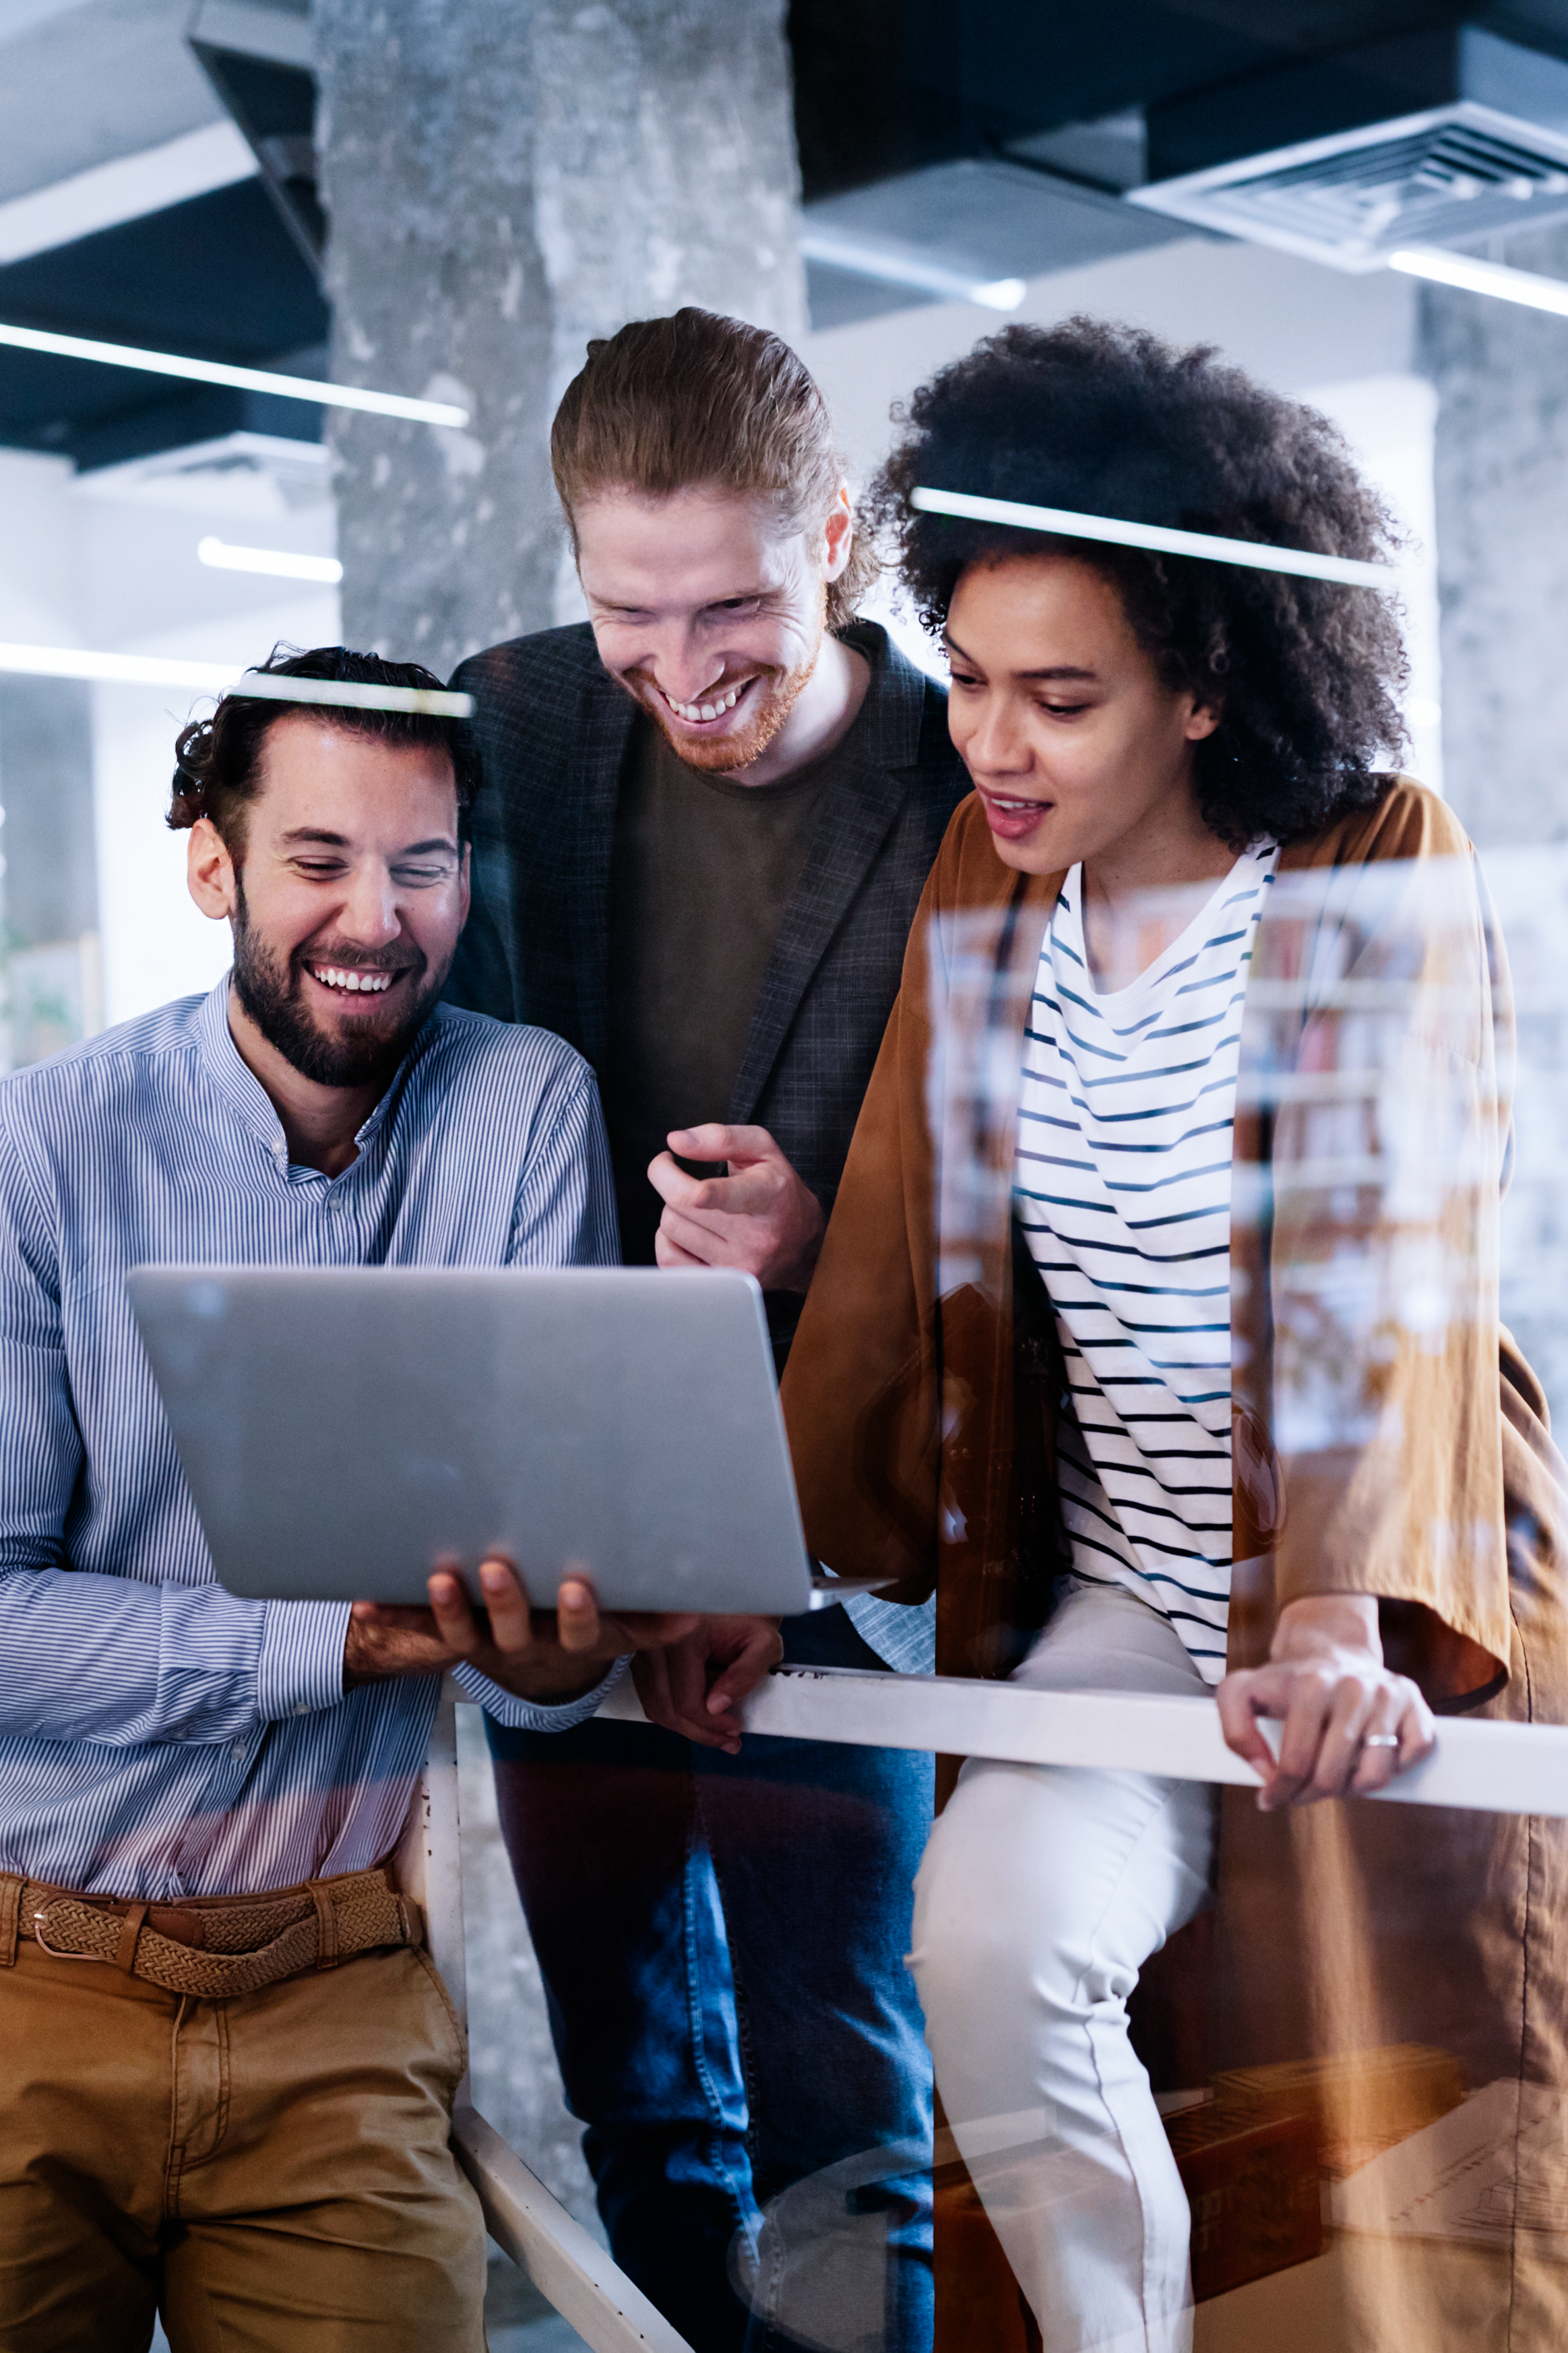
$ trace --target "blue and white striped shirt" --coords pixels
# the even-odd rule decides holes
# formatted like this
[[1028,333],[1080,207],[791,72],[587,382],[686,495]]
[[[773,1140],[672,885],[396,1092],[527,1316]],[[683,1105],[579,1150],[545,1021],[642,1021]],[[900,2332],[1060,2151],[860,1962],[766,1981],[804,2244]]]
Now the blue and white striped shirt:
[[[342,1687],[347,1605],[237,1599],[219,1587],[125,1296],[124,1271],[139,1262],[487,1267],[615,1262],[614,1197],[597,1094],[587,1065],[553,1035],[437,1008],[360,1135],[358,1158],[337,1178],[289,1163],[281,1123],[228,1033],[226,979],[207,997],[179,1001],[0,1083],[0,1867],[96,1893],[155,1899],[257,1892],[373,1865],[394,1845],[426,1753],[440,1688],[434,1675]],[[458,1680],[501,1722],[561,1730],[592,1714],[606,1685],[562,1708],[527,1704],[464,1667]]]
[[1081,867],[1068,874],[1043,943],[1025,1044],[1016,1160],[1016,1212],[1057,1314],[1074,1416],[1059,1435],[1058,1482],[1075,1574],[1084,1581],[1123,1584],[1168,1619],[1206,1683],[1218,1683],[1225,1671],[1232,1555],[1230,1252],[1231,1164],[1242,1010],[1256,931],[1279,857],[1272,844],[1243,856],[1180,935],[1129,987],[1110,995],[1095,991],[1083,943]]

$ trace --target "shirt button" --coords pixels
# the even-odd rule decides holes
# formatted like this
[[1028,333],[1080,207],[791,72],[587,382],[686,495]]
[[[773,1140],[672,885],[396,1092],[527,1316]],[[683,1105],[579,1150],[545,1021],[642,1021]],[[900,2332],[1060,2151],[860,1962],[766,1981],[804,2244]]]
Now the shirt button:
[[247,1755],[247,1743],[242,1739],[235,1742],[232,1746],[230,1752],[232,1758],[237,1761],[243,1760]]
[[311,1711],[310,1703],[302,1701],[296,1704],[292,1710],[293,1716],[301,1717],[308,1715]]

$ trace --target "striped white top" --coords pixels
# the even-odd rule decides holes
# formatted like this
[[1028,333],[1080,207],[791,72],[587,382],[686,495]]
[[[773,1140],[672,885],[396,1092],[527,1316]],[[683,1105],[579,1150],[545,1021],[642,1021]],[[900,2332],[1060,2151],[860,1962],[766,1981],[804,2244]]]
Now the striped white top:
[[[140,1262],[315,1266],[555,1267],[615,1261],[615,1208],[602,1117],[588,1066],[555,1036],[447,1008],[437,1008],[359,1136],[359,1158],[337,1178],[290,1163],[277,1112],[237,1053],[226,1024],[227,978],[208,996],[174,1004],[0,1082],[0,1867],[99,1893],[161,1899],[264,1891],[376,1863],[393,1846],[424,1759],[441,1688],[434,1673],[342,1688],[347,1604],[239,1599],[219,1587],[125,1293],[124,1271]],[[561,1730],[592,1714],[608,1684],[557,1708],[517,1699],[465,1664],[456,1680],[504,1724]]]
[[1224,1675],[1232,1552],[1229,1247],[1232,1145],[1242,1008],[1255,933],[1279,856],[1269,845],[1242,857],[1178,939],[1124,991],[1098,995],[1089,976],[1082,933],[1082,868],[1068,874],[1044,940],[1026,1039],[1016,1160],[1016,1208],[1058,1315],[1073,1413],[1060,1433],[1059,1485],[1076,1577],[1124,1585],[1168,1619],[1208,1683]]

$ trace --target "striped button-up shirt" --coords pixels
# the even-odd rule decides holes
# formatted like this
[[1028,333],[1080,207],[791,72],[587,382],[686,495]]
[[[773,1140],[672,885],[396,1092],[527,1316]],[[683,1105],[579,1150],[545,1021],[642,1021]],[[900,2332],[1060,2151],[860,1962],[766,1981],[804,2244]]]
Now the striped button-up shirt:
[[[261,1891],[374,1864],[394,1845],[423,1761],[439,1694],[435,1675],[342,1687],[348,1605],[238,1599],[219,1587],[124,1292],[124,1271],[139,1262],[487,1267],[614,1262],[614,1202],[597,1094],[587,1065],[553,1035],[444,1008],[436,1010],[358,1138],[358,1158],[337,1178],[289,1163],[282,1124],[229,1036],[226,982],[0,1082],[0,1867],[92,1892],[158,1899]],[[560,1708],[527,1704],[463,1667],[458,1683],[511,1726],[563,1729],[592,1712],[605,1686]],[[353,1378],[356,1366],[323,1364],[322,1381]]]

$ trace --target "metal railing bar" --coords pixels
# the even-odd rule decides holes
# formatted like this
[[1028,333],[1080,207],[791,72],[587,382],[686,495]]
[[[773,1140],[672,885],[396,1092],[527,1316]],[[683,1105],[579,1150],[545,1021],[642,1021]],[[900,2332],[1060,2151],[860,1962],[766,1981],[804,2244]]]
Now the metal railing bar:
[[428,1746],[426,1769],[415,1796],[395,1859],[395,1874],[400,1890],[423,1908],[427,1948],[460,2021],[466,2021],[467,2004],[465,1926],[463,1907],[456,1718],[457,1685],[447,1680]]
[[[1003,1761],[1139,1771],[1173,1778],[1257,1787],[1258,1776],[1225,1745],[1215,1704],[1207,1699],[1110,1693],[1039,1693],[1008,1683],[786,1667],[776,1670],[744,1705],[743,1727],[753,1734],[938,1752]],[[1378,1795],[1378,1800],[1509,1813],[1568,1816],[1568,1726],[1444,1718],[1433,1754]],[[624,1721],[645,1721],[629,1677],[598,1712]],[[1279,1727],[1265,1724],[1265,1736],[1277,1741]]]
[[509,2257],[526,2272],[539,2290],[596,2353],[690,2353],[690,2348],[584,2227],[562,2205],[470,2104],[460,2099],[453,2118],[453,2147],[479,2199],[488,2229]]

